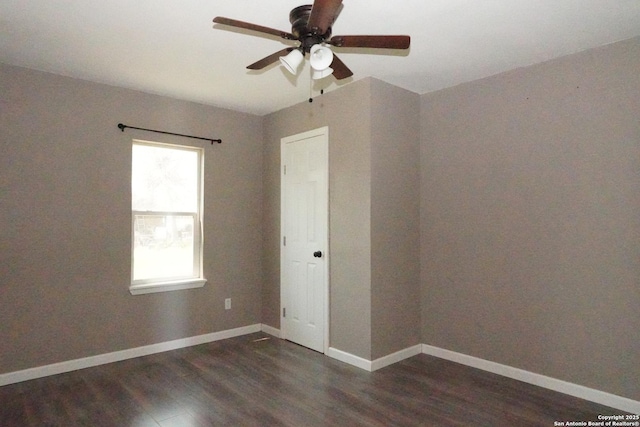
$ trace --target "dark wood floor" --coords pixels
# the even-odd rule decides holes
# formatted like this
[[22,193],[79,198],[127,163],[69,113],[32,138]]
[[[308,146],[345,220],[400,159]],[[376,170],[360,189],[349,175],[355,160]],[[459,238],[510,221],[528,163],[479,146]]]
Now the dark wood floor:
[[555,421],[596,421],[598,414],[620,414],[620,411],[471,368],[425,355],[419,355],[372,373],[367,372],[290,343],[261,334],[253,334],[236,338],[6,386],[0,388],[0,426],[190,426],[454,426],[553,426]]

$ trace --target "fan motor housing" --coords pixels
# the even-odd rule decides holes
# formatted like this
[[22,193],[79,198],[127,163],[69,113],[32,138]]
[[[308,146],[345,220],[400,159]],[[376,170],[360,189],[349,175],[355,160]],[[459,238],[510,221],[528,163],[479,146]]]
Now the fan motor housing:
[[331,30],[330,26],[324,34],[318,34],[313,32],[312,29],[308,28],[308,23],[311,13],[312,5],[302,5],[291,10],[289,17],[290,22],[292,25],[292,29],[291,33],[301,42],[301,48],[308,53],[311,47],[316,44],[321,43],[331,37]]

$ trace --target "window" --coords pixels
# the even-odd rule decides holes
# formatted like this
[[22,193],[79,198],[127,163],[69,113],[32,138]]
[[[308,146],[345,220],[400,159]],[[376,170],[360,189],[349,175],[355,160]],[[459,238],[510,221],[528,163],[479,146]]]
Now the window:
[[173,145],[133,140],[132,152],[132,277],[130,290],[132,294],[137,294],[202,287],[206,282],[202,274],[201,261],[202,257],[201,196],[203,154],[200,148]]

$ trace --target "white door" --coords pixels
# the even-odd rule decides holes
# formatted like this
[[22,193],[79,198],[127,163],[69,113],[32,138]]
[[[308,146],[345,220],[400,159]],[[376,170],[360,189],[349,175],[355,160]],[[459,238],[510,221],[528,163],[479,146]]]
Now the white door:
[[283,338],[323,353],[328,345],[328,253],[328,127],[318,129],[281,139],[282,176],[281,187],[281,333]]

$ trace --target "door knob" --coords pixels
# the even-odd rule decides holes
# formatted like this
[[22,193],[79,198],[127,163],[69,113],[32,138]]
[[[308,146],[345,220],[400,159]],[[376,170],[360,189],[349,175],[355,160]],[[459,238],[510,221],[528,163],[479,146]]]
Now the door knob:
[[321,258],[322,256],[322,252],[320,251],[315,251],[313,254],[313,256],[317,258]]

